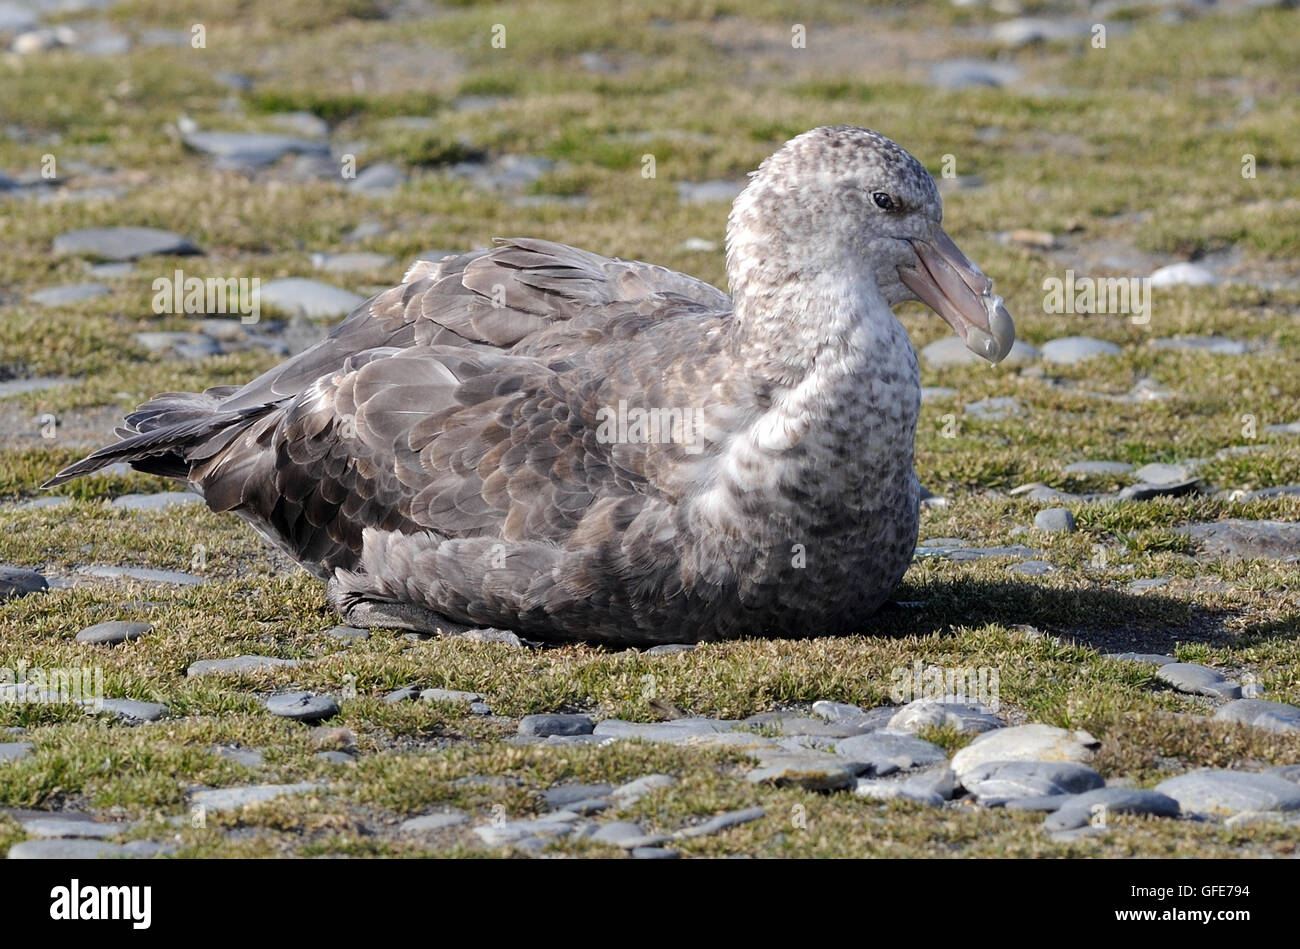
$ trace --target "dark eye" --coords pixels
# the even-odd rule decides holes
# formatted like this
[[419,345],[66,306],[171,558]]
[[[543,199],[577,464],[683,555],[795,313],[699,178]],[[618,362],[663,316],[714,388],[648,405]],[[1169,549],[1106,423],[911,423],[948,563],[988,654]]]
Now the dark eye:
[[893,198],[888,194],[882,191],[877,191],[872,194],[872,198],[875,204],[884,211],[893,211],[897,209],[897,205]]

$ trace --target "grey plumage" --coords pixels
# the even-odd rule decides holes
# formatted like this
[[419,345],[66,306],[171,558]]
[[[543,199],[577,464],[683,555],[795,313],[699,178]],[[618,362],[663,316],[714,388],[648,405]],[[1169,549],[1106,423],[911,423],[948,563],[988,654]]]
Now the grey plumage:
[[[890,593],[910,561],[917,531],[917,489],[911,459],[920,388],[915,355],[890,306],[915,296],[899,279],[899,268],[917,260],[907,242],[927,236],[942,214],[932,179],[908,153],[873,131],[837,127],[807,132],[765,162],[733,209],[728,229],[728,274],[733,296],[678,272],[526,237],[501,241],[493,249],[414,265],[399,285],[368,300],[316,346],[243,386],[158,396],[127,417],[114,444],[56,475],[55,484],[118,460],[188,482],[215,511],[234,511],[323,580],[344,618],[429,629],[463,624],[510,628],[534,640],[639,643],[844,632],[857,628]],[[665,418],[661,431],[626,432],[611,424],[622,410]],[[907,213],[884,215],[869,197],[884,189]]]

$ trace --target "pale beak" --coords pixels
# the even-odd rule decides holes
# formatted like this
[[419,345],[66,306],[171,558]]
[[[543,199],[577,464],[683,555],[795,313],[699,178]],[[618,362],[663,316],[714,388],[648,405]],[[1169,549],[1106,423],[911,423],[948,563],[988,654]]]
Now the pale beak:
[[941,228],[936,227],[930,240],[908,239],[917,255],[917,264],[899,266],[901,281],[922,301],[949,323],[971,351],[995,364],[1009,353],[1015,338],[1014,325],[1000,297],[992,292],[992,281],[969,260]]

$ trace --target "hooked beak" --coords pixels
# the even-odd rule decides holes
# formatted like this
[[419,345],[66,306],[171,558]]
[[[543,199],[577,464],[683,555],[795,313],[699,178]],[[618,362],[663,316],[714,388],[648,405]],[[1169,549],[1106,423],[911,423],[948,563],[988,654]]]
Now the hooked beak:
[[992,292],[992,281],[969,260],[941,228],[936,227],[931,240],[909,239],[918,259],[916,264],[899,266],[899,278],[916,296],[949,323],[971,351],[995,364],[1008,354],[1014,342],[1014,326],[1001,298]]

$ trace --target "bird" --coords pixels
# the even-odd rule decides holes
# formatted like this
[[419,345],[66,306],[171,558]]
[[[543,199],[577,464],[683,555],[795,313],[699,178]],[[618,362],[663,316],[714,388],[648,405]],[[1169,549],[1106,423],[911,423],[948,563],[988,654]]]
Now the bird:
[[1012,349],[1015,325],[989,279],[944,232],[938,187],[921,162],[881,132],[853,126],[825,126],[798,135],[762,161],[732,205],[725,233],[727,291],[671,269],[533,238],[498,239],[488,248],[413,264],[400,283],[359,305],[324,339],[244,385],[158,395],[125,417],[114,442],[54,475],[50,487],[116,462],[183,482],[217,512],[233,512],[326,585],[327,600],[347,625],[452,635],[486,627],[511,631],[532,642],[630,647],[754,637],[800,637],[857,633],[894,591],[913,558],[919,525],[919,488],[912,457],[921,396],[916,354],[893,307],[919,299],[945,320],[972,352],[995,364]]

